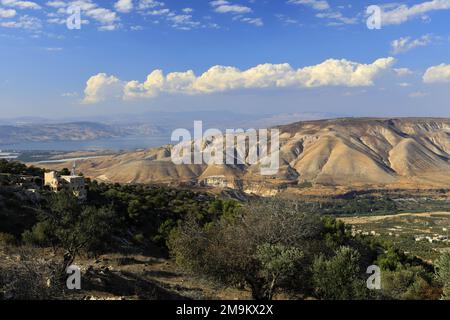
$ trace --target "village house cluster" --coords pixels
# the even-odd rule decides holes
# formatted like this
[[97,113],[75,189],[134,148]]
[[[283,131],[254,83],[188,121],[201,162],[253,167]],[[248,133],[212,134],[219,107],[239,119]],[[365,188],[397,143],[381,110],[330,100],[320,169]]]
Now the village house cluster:
[[424,236],[426,235],[415,236],[415,238],[414,238],[416,242],[424,241],[428,241],[429,243],[448,242],[449,242],[448,236],[436,234],[432,235],[434,236]]
[[[441,235],[436,233],[432,235],[415,235],[413,239],[417,242],[426,241],[430,243],[450,242],[450,240],[448,234],[448,229],[446,228],[442,228],[442,232],[447,232],[447,235]],[[370,231],[364,231],[360,229],[358,229],[354,226],[352,226],[352,236],[360,235],[365,236],[373,236],[377,237],[381,235],[381,234],[373,230],[369,232]],[[400,237],[400,234],[398,233],[389,232],[388,235],[394,237]]]

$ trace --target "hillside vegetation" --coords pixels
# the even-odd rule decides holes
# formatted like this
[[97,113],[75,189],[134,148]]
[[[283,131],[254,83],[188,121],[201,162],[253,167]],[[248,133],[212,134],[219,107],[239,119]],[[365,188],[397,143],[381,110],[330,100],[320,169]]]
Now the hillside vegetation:
[[[42,171],[11,162],[1,161],[2,177],[0,189],[0,299],[76,299],[106,291],[114,296],[136,299],[158,299],[181,298],[188,296],[168,292],[151,274],[167,275],[167,264],[176,264],[189,279],[186,283],[206,281],[232,290],[234,297],[244,297],[239,291],[249,292],[254,299],[263,300],[276,298],[293,299],[435,299],[448,297],[448,261],[450,254],[444,252],[435,263],[438,268],[399,250],[387,242],[380,243],[376,238],[353,235],[348,226],[330,216],[303,209],[297,201],[277,200],[255,200],[245,203],[220,198],[209,193],[157,186],[109,184],[88,181],[88,201],[81,203],[69,193],[62,192],[55,194],[45,189],[31,193],[17,183],[18,175],[25,171],[41,179]],[[81,293],[65,290],[65,269],[73,263],[82,265],[84,286]],[[366,268],[374,264],[381,268],[382,290],[368,290]],[[105,254],[115,255],[115,270],[100,264]],[[162,270],[149,269],[151,264],[160,265]],[[134,273],[141,263],[140,273]]]

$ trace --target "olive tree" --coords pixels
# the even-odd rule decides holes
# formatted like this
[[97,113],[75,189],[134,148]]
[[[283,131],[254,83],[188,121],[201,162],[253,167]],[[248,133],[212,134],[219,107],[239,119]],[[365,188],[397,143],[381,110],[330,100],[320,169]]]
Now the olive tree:
[[[73,263],[77,255],[83,250],[87,250],[93,252],[103,247],[110,237],[114,226],[114,213],[112,209],[108,207],[97,208],[92,206],[82,206],[74,196],[69,193],[62,192],[57,194],[52,195],[47,209],[43,209],[40,215],[40,224],[45,225],[45,235],[54,247],[58,247],[65,250],[64,257],[64,262],[62,268],[62,274]],[[41,229],[33,227],[32,234],[26,234],[24,238],[33,238],[33,234]],[[38,233],[35,237],[39,237]]]
[[447,299],[450,300],[450,252],[444,252],[440,257],[436,263],[436,274],[438,279],[441,283],[443,286],[443,299]]
[[301,274],[308,271],[305,265],[309,248],[320,239],[324,227],[318,215],[299,213],[294,203],[278,201],[264,201],[249,205],[243,214],[233,219],[223,219],[211,224],[201,225],[193,221],[188,221],[182,224],[171,236],[170,245],[171,251],[177,262],[184,267],[196,272],[212,277],[226,284],[233,285],[245,284],[250,288],[254,299],[263,300],[272,299],[277,290],[281,288],[289,289],[296,280],[300,278]]
[[313,279],[317,294],[319,298],[329,300],[338,300],[361,299],[365,297],[365,283],[361,276],[359,264],[360,262],[360,255],[357,250],[344,246],[339,248],[334,256],[328,259],[322,254],[317,257],[313,264]]

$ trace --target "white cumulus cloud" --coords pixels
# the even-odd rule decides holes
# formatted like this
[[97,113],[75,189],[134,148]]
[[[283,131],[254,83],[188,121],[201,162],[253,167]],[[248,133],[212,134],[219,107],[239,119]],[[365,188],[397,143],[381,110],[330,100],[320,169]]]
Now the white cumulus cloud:
[[90,77],[86,84],[86,87],[84,92],[85,96],[83,102],[83,103],[88,104],[97,103],[109,98],[117,96],[123,88],[123,85],[119,79],[113,76],[109,76],[104,73],[100,73],[96,75],[91,77]]
[[115,3],[114,7],[115,7],[117,11],[124,13],[128,13],[132,11],[133,9],[133,1],[131,0],[119,0]]
[[112,97],[120,97],[124,99],[143,98],[153,98],[163,94],[180,94],[193,95],[208,94],[243,89],[284,88],[307,88],[329,86],[360,87],[373,86],[376,78],[385,71],[391,68],[396,60],[391,57],[379,59],[370,64],[363,64],[343,59],[339,60],[329,59],[317,65],[296,69],[292,68],[289,64],[263,64],[244,70],[229,66],[215,66],[198,76],[191,70],[183,72],[172,72],[165,75],[162,70],[153,70],[144,82],[133,80],[128,82],[120,80],[116,77],[102,73],[92,76],[86,83],[84,103],[96,103]]
[[450,64],[439,64],[441,65],[433,66],[427,69],[423,76],[423,80],[424,82],[429,84],[436,83],[446,83],[450,82]]

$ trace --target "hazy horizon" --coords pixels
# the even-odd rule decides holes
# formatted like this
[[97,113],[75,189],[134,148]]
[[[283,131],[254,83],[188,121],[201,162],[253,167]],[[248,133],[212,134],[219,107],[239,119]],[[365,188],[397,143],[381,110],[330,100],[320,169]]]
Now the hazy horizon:
[[[406,4],[378,1],[382,19],[381,29],[369,29],[367,23],[371,17],[366,11],[371,2],[349,3],[345,1],[189,1],[152,1],[146,0],[126,1],[120,4],[90,0],[75,1],[30,1],[25,5],[15,1],[0,1],[0,84],[2,119],[29,116],[69,118],[80,118],[167,111],[176,112],[219,111],[253,114],[272,114],[317,112],[359,117],[426,116],[449,117],[450,81],[450,34],[444,25],[449,17],[450,1],[410,1]],[[80,29],[69,29],[67,23],[72,17],[66,10],[75,4],[80,10]]]

